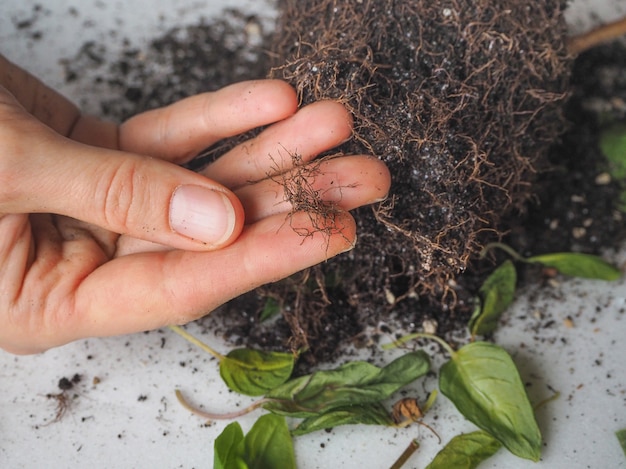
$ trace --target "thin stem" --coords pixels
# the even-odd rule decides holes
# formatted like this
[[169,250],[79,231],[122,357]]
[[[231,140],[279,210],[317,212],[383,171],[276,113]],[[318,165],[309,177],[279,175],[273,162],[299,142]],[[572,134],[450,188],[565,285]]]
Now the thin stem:
[[434,389],[430,394],[422,409],[423,414],[426,414],[431,407],[433,406],[436,399],[438,395],[438,393],[437,389]]
[[543,400],[534,406],[534,411],[538,410],[545,405],[559,398],[561,393],[557,391],[551,396]]
[[395,462],[390,469],[400,469],[417,450],[420,446],[419,442],[414,438],[409,445]]
[[179,326],[172,325],[168,328],[185,339],[189,342],[197,346],[211,355],[220,361],[224,359],[225,356],[216,351],[203,342],[198,339],[189,333]]
[[394,428],[404,429],[414,423],[423,426],[432,432],[438,440],[438,443],[441,444],[441,438],[439,434],[429,425],[423,422],[423,420],[409,418],[398,424],[394,425]]
[[249,413],[260,407],[265,403],[269,400],[264,398],[257,401],[245,408],[234,412],[222,414],[216,414],[204,411],[197,408],[188,403],[179,389],[175,391],[178,402],[184,407],[184,408],[192,413],[208,420],[231,420]]
[[511,256],[514,260],[519,261],[525,262],[527,260],[509,246],[503,243],[494,242],[486,245],[481,251],[479,255],[480,258],[484,258],[489,251],[495,248],[498,248],[504,251]]
[[626,16],[624,18],[602,25],[590,31],[573,37],[569,40],[568,47],[569,52],[574,55],[578,55],[583,52],[599,45],[616,39],[621,36],[626,34]]
[[420,420],[421,421],[417,421],[418,424],[423,426],[425,427],[433,433],[438,440],[438,442],[440,445],[442,441],[440,436],[432,427]]
[[452,348],[446,341],[435,335],[427,333],[413,333],[402,337],[389,344],[384,345],[381,347],[385,350],[403,345],[405,343],[418,338],[423,338],[433,340],[437,342],[448,352],[450,356],[454,356],[456,353]]

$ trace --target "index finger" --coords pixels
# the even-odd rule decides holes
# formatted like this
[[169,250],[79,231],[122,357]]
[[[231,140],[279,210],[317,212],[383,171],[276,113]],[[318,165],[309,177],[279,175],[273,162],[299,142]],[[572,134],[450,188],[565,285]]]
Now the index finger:
[[238,83],[219,90],[190,97],[168,106],[145,112],[133,117],[120,126],[119,139],[120,149],[163,159],[180,164],[189,161],[204,149],[225,138],[234,136],[255,128],[273,123],[284,119],[295,113],[297,106],[297,98],[294,89],[285,82],[278,80],[259,80]]

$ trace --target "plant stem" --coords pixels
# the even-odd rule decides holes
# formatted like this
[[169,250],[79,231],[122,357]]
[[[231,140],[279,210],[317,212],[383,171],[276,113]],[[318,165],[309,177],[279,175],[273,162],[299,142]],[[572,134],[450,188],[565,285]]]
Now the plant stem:
[[427,333],[412,333],[414,334],[409,334],[389,344],[386,344],[381,347],[385,350],[396,347],[414,339],[420,338],[424,338],[436,341],[448,352],[450,356],[454,356],[456,353],[450,345],[446,341],[435,335]]
[[545,405],[559,398],[560,396],[560,392],[555,392],[554,395],[543,400],[534,406],[534,410],[535,412]]
[[509,246],[503,243],[495,242],[486,245],[481,251],[479,255],[480,258],[484,258],[489,251],[495,248],[498,248],[504,251],[511,256],[514,260],[524,262],[527,260]]
[[438,395],[438,393],[437,389],[434,389],[430,394],[422,409],[422,411],[425,415],[427,413],[429,409],[433,406],[436,399]]
[[409,445],[395,462],[390,469],[400,469],[417,450],[420,446],[419,442],[414,438]]
[[231,420],[251,412],[262,406],[264,403],[268,402],[268,399],[260,399],[249,406],[243,409],[233,412],[222,414],[215,414],[201,410],[189,404],[182,394],[180,390],[175,391],[178,402],[184,407],[184,408],[192,413],[208,420]]
[[571,54],[578,55],[583,52],[604,43],[609,42],[621,36],[626,34],[626,17],[603,25],[590,31],[571,38],[568,44],[568,49]]
[[189,333],[181,327],[172,325],[168,328],[185,339],[189,342],[197,346],[211,355],[220,361],[222,361],[225,357],[225,356],[216,351]]
[[423,422],[423,420],[415,419],[411,419],[409,418],[398,424],[393,425],[394,429],[395,428],[403,429],[415,423],[424,427],[428,429],[438,439],[439,445],[441,442],[441,438],[439,434],[429,425]]

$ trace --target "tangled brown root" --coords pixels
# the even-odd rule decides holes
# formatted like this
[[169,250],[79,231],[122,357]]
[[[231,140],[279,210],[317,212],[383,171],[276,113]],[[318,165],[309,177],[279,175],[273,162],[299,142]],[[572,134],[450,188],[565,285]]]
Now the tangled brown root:
[[[319,268],[318,278],[341,277],[341,286],[331,290],[357,309],[384,307],[408,297],[425,296],[453,304],[449,282],[468,267],[486,242],[501,237],[506,228],[500,225],[504,216],[520,209],[533,193],[532,182],[537,169],[543,167],[548,148],[565,128],[561,109],[567,93],[569,65],[562,0],[523,1],[451,0],[436,2],[424,0],[283,0],[275,48],[277,63],[270,74],[293,83],[303,104],[326,98],[342,102],[355,117],[354,138],[339,149],[343,152],[376,154],[388,164],[394,181],[388,201],[358,212],[359,242],[356,250]],[[303,304],[314,303],[315,294],[335,300],[322,281]],[[319,327],[318,313],[310,332]]]

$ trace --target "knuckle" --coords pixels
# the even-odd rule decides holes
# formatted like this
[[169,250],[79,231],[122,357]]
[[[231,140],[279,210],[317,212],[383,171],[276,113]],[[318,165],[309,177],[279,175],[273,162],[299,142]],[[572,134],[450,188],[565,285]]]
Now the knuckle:
[[118,163],[109,171],[107,176],[102,177],[96,190],[95,199],[100,201],[100,212],[107,228],[120,234],[124,234],[129,232],[141,214],[141,207],[143,206],[142,179],[141,173],[138,169],[136,162],[124,160]]

